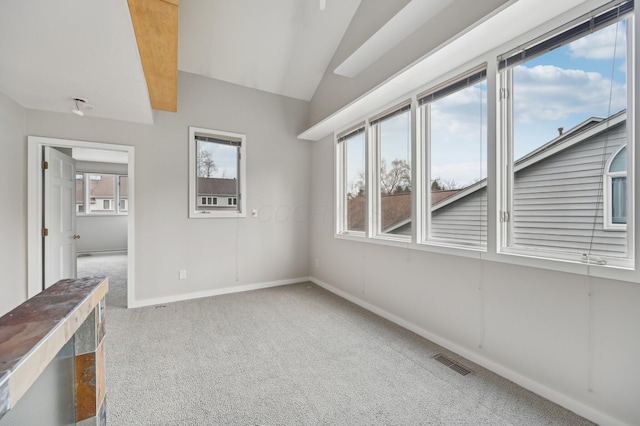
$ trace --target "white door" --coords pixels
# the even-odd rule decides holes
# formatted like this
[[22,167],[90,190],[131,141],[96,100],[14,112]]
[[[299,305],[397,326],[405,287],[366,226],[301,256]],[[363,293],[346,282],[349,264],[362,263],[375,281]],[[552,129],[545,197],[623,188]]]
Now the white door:
[[45,146],[43,154],[47,166],[43,167],[44,177],[43,245],[44,269],[44,288],[47,288],[63,278],[76,278],[76,258],[75,239],[80,237],[75,233],[76,228],[75,213],[75,160],[69,156],[49,146]]

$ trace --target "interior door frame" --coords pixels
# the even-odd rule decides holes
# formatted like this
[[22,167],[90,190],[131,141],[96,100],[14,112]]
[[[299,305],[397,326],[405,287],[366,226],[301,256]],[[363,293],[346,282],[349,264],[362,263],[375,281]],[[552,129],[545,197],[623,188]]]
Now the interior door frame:
[[43,291],[43,245],[41,232],[42,228],[43,196],[43,182],[42,175],[43,147],[48,146],[62,148],[84,148],[126,152],[128,156],[129,201],[127,227],[127,260],[128,264],[127,281],[127,307],[132,306],[135,287],[135,177],[135,150],[133,146],[74,140],[70,140],[35,136],[27,136],[27,261],[27,297],[30,298]]

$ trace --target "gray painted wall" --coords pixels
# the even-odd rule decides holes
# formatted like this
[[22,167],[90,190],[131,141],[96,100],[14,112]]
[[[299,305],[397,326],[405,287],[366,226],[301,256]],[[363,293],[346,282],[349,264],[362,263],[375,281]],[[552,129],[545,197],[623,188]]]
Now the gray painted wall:
[[[143,301],[245,285],[304,277],[308,276],[308,227],[310,144],[295,139],[308,117],[308,103],[180,72],[178,113],[155,112],[155,125],[145,125],[29,110],[26,115],[27,134],[57,138],[100,142],[135,146],[135,175],[136,301]],[[247,184],[248,208],[258,210],[259,218],[225,219],[188,219],[188,125],[247,134]],[[6,310],[26,298],[26,148],[24,134],[25,112],[2,97],[2,120],[18,123],[5,132],[5,148],[12,155],[2,156],[0,174],[4,192],[15,205],[2,208],[9,235],[0,242],[0,258],[7,273],[2,285],[2,303]],[[188,280],[178,280],[178,269],[188,270]],[[6,291],[14,302],[4,303]]]
[[76,241],[76,249],[78,253],[113,251],[120,251],[127,250],[127,233],[128,215],[119,215],[99,216],[76,216],[76,232],[81,238]]
[[26,258],[26,183],[26,111],[11,99],[0,92],[0,144],[2,151],[0,158],[0,195],[3,199],[0,203],[0,221],[1,225],[0,252],[0,269],[2,273],[2,280],[0,286],[0,315],[12,309],[24,301],[26,297],[26,273],[27,269]]

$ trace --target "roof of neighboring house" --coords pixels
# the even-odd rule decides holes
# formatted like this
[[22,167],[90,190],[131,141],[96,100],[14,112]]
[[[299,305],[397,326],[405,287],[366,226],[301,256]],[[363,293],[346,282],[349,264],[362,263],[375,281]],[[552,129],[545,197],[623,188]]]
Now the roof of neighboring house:
[[[115,175],[103,174],[99,180],[95,180],[89,179],[89,193],[91,198],[102,198],[115,199],[115,181],[116,177]],[[76,203],[82,203],[84,198],[83,195],[83,186],[79,185],[76,185]]]
[[[591,117],[536,149],[520,158],[514,162],[514,171],[518,172],[572,146],[606,131],[610,128],[624,122],[626,118],[626,110],[623,110],[607,118],[597,117]],[[390,232],[408,223],[411,219],[411,194],[395,194],[381,196],[382,226],[383,232]],[[432,191],[431,196],[433,211],[448,205],[486,187],[486,179],[483,179],[463,189],[454,190]],[[364,213],[365,205],[363,196],[359,196],[349,201],[349,212],[348,223],[349,229],[364,230]]]
[[402,194],[382,195],[381,200],[381,210],[382,214],[381,223],[381,228],[382,232],[387,233],[400,226],[404,225],[407,221],[411,219],[412,201],[412,193],[400,193]]
[[[382,195],[381,199],[382,221],[382,230],[387,233],[407,223],[411,217],[411,193],[400,193],[402,194]],[[365,200],[364,196],[360,195],[353,198],[348,201],[348,229],[353,230],[365,230],[365,216],[364,212],[365,206]],[[452,190],[432,191],[432,203],[435,203],[453,195],[461,190]]]
[[198,177],[197,194],[200,195],[233,196],[237,195],[237,179],[213,178]]
[[454,189],[450,190],[445,190],[431,191],[431,200],[432,204],[434,204],[455,194],[459,192],[461,190],[459,189]]
[[[102,198],[115,199],[115,184],[117,175],[101,174],[101,180],[93,180],[89,179],[90,192],[90,196],[94,198]],[[120,198],[124,199],[128,198],[128,176],[120,176]],[[76,203],[82,203],[84,198],[83,193],[83,185],[76,185]]]
[[[524,169],[568,148],[606,131],[610,128],[626,121],[626,110],[623,110],[607,118],[597,117],[592,117],[586,120],[541,146],[535,150],[514,161],[514,173]],[[469,195],[485,187],[487,183],[486,178],[461,190],[456,194],[433,204],[434,211]]]

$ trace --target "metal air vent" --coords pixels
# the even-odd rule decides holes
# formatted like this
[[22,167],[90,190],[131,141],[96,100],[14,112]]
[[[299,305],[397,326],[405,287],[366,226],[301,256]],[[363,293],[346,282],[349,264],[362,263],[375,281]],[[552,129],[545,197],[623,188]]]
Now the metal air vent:
[[472,371],[458,364],[441,354],[436,354],[432,358],[450,368],[463,376],[469,375]]

